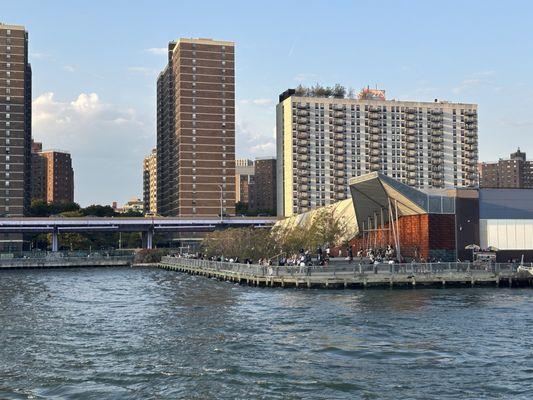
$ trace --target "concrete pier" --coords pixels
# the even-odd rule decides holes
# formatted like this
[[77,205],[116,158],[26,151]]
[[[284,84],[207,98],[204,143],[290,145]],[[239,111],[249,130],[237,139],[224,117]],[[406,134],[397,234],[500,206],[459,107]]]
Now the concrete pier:
[[489,270],[485,268],[475,268],[467,263],[400,264],[391,265],[361,265],[342,263],[325,267],[302,267],[298,266],[284,267],[252,265],[191,259],[176,257],[163,257],[159,264],[159,268],[235,282],[241,284],[264,287],[303,288],[369,288],[374,287],[403,288],[436,287],[444,288],[453,287],[479,287],[483,286],[504,287],[533,287],[533,276],[517,273],[515,264],[495,265]]
[[59,257],[37,258],[20,258],[4,259],[0,260],[0,271],[4,270],[23,269],[46,269],[69,268],[96,267],[118,267],[131,266],[133,261],[133,256],[113,256],[109,257],[101,256],[99,257]]

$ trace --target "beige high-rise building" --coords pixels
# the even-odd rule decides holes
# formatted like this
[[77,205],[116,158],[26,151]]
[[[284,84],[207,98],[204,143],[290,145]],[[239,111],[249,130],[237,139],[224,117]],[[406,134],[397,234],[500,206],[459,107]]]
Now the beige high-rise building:
[[478,155],[477,105],[443,101],[425,102],[386,100],[384,91],[364,89],[357,98],[347,98],[343,90],[326,96],[313,90],[299,91],[290,89],[280,95],[277,107],[277,210],[279,216],[288,216],[348,198],[349,194],[348,178],[374,171],[378,171],[416,188],[478,187],[477,165]]
[[205,39],[182,39],[168,45],[168,64],[158,77],[157,93],[157,211],[164,216],[181,216],[196,217],[224,215],[231,215],[235,213],[235,99],[234,42]]
[[154,148],[149,156],[145,157],[143,163],[143,205],[145,213],[150,213],[157,214],[157,150]]

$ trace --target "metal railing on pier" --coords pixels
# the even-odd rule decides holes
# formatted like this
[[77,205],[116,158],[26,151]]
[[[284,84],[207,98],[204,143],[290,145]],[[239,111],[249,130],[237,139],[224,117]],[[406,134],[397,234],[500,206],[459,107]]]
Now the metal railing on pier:
[[43,263],[60,262],[64,264],[82,261],[86,264],[92,261],[124,261],[133,262],[134,256],[133,252],[129,251],[73,251],[57,252],[34,251],[34,252],[0,253],[0,267],[19,265],[31,265],[37,263]]
[[357,275],[382,274],[398,275],[427,274],[468,273],[472,275],[487,273],[516,272],[518,264],[506,263],[480,264],[465,262],[406,263],[400,264],[396,263],[392,264],[385,263],[371,264],[360,262],[335,262],[325,266],[286,266],[264,265],[214,261],[181,257],[166,256],[162,258],[161,263],[169,265],[180,266],[206,270],[259,277],[278,276],[312,276],[327,275],[331,276],[351,274]]

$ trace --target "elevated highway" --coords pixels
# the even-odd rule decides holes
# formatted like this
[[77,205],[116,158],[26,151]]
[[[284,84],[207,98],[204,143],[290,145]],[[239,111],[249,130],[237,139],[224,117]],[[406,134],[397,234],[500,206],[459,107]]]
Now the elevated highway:
[[192,218],[152,217],[141,218],[121,217],[91,217],[75,218],[59,217],[37,218],[19,217],[21,218],[0,218],[0,233],[52,233],[52,251],[58,251],[58,234],[64,233],[126,232],[141,232],[143,236],[143,246],[148,249],[152,248],[153,237],[154,233],[171,232],[207,232],[227,228],[247,227],[266,228],[272,227],[277,221],[277,217],[248,217],[206,218],[196,219]]

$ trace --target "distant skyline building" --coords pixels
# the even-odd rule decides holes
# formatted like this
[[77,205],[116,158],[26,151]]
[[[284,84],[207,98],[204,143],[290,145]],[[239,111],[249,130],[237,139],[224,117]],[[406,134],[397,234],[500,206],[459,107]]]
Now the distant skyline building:
[[140,199],[135,197],[125,203],[121,209],[116,208],[116,204],[113,204],[113,208],[118,211],[122,213],[133,212],[139,213],[143,213],[144,211],[144,202]]
[[168,44],[168,63],[157,79],[157,205],[158,213],[164,216],[185,216],[192,217],[215,216],[221,213],[231,215],[235,213],[235,88],[234,43],[209,39],[182,39]]
[[250,190],[254,180],[254,163],[252,160],[244,158],[236,159],[235,170],[236,175],[235,182],[235,189],[236,203],[242,203],[247,205],[250,200]]
[[12,217],[23,216],[29,207],[31,187],[30,188],[31,154],[31,67],[28,60],[28,33],[23,26],[0,23],[0,189],[0,215]]
[[69,152],[57,150],[42,150],[42,143],[33,141],[31,146],[32,152],[31,189],[31,199],[45,201],[49,203],[67,203],[74,202],[74,175],[71,156]]
[[274,157],[263,157],[261,158],[256,158],[254,165],[255,170],[254,181],[250,191],[250,200],[249,209],[252,211],[267,212],[276,213],[276,160]]
[[480,187],[487,188],[533,188],[533,162],[526,160],[526,152],[522,152],[519,147],[517,151],[511,154],[509,159],[501,159],[496,162],[483,162],[479,164]]
[[145,157],[143,161],[143,207],[145,213],[152,213],[157,214],[157,149],[154,148],[149,156]]
[[46,187],[47,159],[41,155],[42,149],[42,143],[38,142],[34,142],[32,139],[31,154],[32,163],[31,172],[31,200],[39,200],[46,201]]
[[277,149],[277,216],[289,216],[348,198],[349,194],[348,179],[374,171],[381,172],[401,182],[417,188],[478,187],[477,167],[478,147],[477,105],[444,101],[422,102],[386,100],[385,91],[366,88],[356,98],[347,98],[343,87],[314,90],[300,88],[299,92],[291,88],[280,95],[276,113]]

